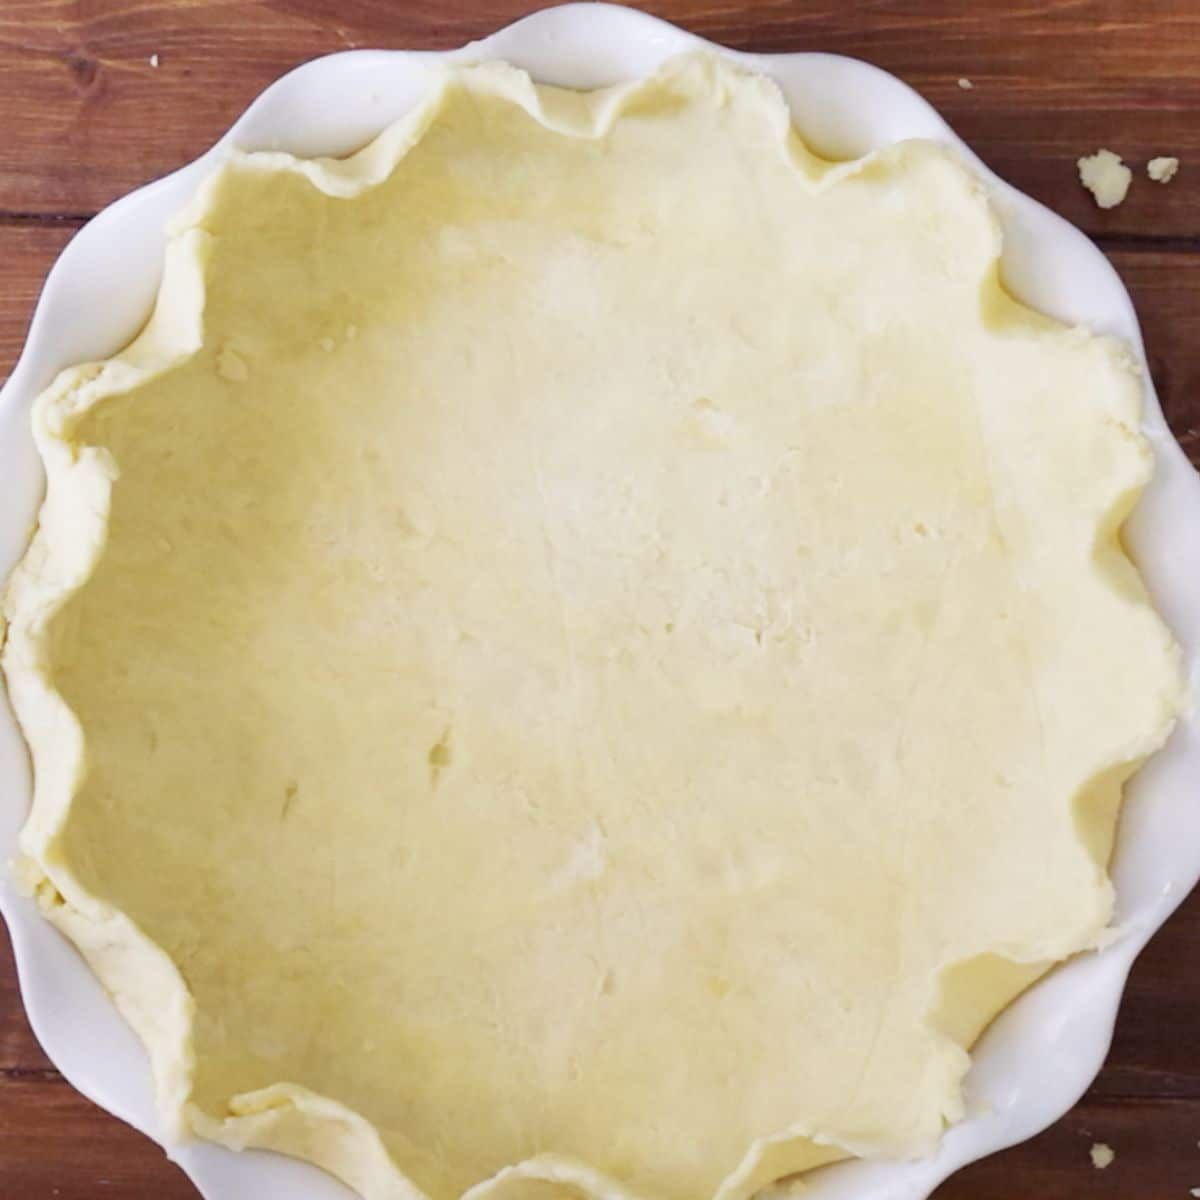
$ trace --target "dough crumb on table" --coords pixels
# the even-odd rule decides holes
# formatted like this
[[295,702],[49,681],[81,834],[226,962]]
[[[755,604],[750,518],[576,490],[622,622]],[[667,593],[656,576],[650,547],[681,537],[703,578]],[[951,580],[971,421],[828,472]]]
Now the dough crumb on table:
[[1092,1164],[1096,1169],[1101,1170],[1105,1169],[1112,1164],[1116,1156],[1114,1150],[1108,1144],[1096,1142],[1090,1147],[1090,1155]]
[[1152,180],[1162,183],[1170,182],[1175,176],[1179,170],[1180,160],[1173,156],[1159,156],[1150,160],[1147,165],[1147,174]]
[[1125,200],[1132,178],[1132,170],[1123,164],[1120,156],[1107,149],[1099,149],[1095,155],[1081,157],[1077,163],[1081,184],[1091,192],[1098,206],[1103,209],[1113,208]]
[[957,86],[963,90],[971,90],[974,86],[973,82],[968,78],[964,77],[960,77],[957,81]]

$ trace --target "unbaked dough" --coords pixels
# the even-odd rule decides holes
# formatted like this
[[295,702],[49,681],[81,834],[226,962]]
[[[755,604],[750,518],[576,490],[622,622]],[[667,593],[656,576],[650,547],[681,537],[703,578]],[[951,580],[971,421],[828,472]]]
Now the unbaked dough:
[[1175,177],[1179,170],[1180,160],[1173,156],[1160,156],[1150,159],[1147,165],[1147,174],[1152,180],[1162,183],[1168,183]]
[[1177,655],[1118,539],[1152,464],[1138,429],[1140,379],[1121,346],[1025,310],[999,284],[999,232],[977,180],[949,149],[914,140],[838,165],[805,149],[774,86],[711,57],[688,56],[644,81],[588,95],[540,87],[503,64],[445,69],[415,112],[346,162],[234,152],[173,227],[157,311],[138,340],[110,361],[69,370],[37,401],[33,423],[50,484],[37,535],[7,594],[6,678],[35,759],[37,794],[22,845],[46,913],[75,940],[150,1048],[163,1111],[178,1130],[318,1161],[371,1199],[738,1199],[780,1177],[844,1155],[921,1155],[959,1114],[968,1047],[997,1010],[1053,963],[1098,941],[1112,911],[1106,865],[1123,781],[1166,737],[1179,697]]
[[1118,206],[1126,198],[1132,179],[1132,170],[1122,162],[1121,157],[1108,149],[1100,149],[1094,155],[1082,157],[1076,161],[1081,183],[1093,196],[1098,208],[1109,209]]

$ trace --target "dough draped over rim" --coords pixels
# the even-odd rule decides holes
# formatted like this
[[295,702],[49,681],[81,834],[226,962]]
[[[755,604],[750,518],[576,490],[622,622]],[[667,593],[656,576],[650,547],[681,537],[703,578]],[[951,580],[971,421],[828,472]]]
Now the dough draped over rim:
[[1119,539],[1153,464],[1139,427],[1140,379],[1121,346],[1024,309],[1001,288],[999,230],[978,182],[948,148],[913,140],[837,165],[805,148],[774,85],[708,55],[689,55],[632,84],[588,94],[541,87],[502,63],[445,68],[418,109],[346,161],[234,152],[173,225],[156,309],[143,334],[109,361],[66,370],[36,402],[33,421],[49,484],[37,534],[7,593],[4,671],[35,765],[37,795],[21,844],[45,914],[74,940],[147,1045],[171,1129],[309,1158],[373,1200],[745,1199],[772,1181],[848,1155],[921,1155],[959,1115],[968,1048],[995,1014],[1054,963],[1098,943],[1112,912],[1107,871],[1123,783],[1168,735],[1180,696],[1178,655]]

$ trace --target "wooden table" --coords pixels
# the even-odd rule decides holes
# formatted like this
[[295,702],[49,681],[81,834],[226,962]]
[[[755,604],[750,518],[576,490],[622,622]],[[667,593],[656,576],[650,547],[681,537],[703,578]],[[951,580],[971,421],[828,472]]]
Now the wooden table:
[[[659,0],[649,8],[721,43],[760,51],[825,50],[868,58],[916,86],[999,173],[1087,230],[1110,256],[1137,300],[1158,390],[1174,431],[1195,462],[1200,462],[1200,0],[765,0]],[[43,277],[59,251],[86,220],[115,197],[192,159],[218,137],[262,87],[307,58],[353,47],[451,47],[487,33],[528,10],[522,0],[260,0],[3,0],[0,10],[0,374],[15,361]],[[1106,1200],[1184,1200],[1200,1180],[1200,898],[1194,895],[1145,952],[1132,975],[1109,1064],[1079,1107],[1040,1138],[964,1171],[937,1193],[938,1200]],[[56,1073],[27,1030],[6,945],[0,955],[0,1197],[9,1200],[182,1200],[197,1193],[157,1147],[79,1097]],[[1122,207],[1102,213],[1076,182],[1075,158],[1102,145],[1121,153],[1137,170],[1132,192]],[[1177,154],[1184,163],[1180,176],[1166,187],[1145,179],[1144,162],[1155,154]],[[1097,1140],[1113,1146],[1117,1161],[1102,1173],[1091,1166],[1088,1149]]]

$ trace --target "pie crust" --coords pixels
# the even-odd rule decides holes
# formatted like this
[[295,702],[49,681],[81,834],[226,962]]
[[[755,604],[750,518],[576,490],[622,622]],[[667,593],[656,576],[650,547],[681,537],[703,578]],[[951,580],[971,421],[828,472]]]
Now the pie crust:
[[914,140],[838,165],[805,148],[775,87],[710,55],[686,55],[645,80],[587,95],[539,86],[504,64],[440,68],[419,108],[346,161],[235,152],[173,225],[157,307],[143,334],[113,359],[68,370],[36,402],[33,425],[49,483],[37,533],[7,592],[4,671],[37,771],[21,871],[145,1041],[173,1132],[281,1150],[317,1162],[372,1200],[743,1199],[774,1180],[847,1155],[922,1155],[960,1113],[967,1049],[994,1015],[1052,964],[1098,943],[1112,912],[1107,865],[1124,781],[1165,739],[1181,699],[1178,655],[1119,539],[1153,463],[1139,430],[1140,380],[1123,347],[1025,309],[1002,290],[999,231],[978,181],[950,149]]

